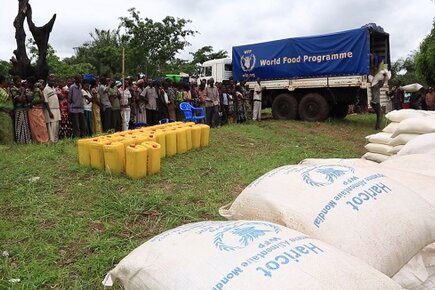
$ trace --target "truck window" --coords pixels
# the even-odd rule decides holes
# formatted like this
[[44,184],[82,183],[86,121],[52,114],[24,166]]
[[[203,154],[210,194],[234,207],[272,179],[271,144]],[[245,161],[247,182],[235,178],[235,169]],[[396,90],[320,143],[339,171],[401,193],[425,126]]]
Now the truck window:
[[199,76],[204,76],[204,67],[200,67],[199,70]]
[[225,64],[225,68],[224,66],[225,71],[232,71],[232,65],[230,64]]
[[205,76],[207,77],[212,76],[212,67],[210,66],[208,66],[204,68],[205,70]]

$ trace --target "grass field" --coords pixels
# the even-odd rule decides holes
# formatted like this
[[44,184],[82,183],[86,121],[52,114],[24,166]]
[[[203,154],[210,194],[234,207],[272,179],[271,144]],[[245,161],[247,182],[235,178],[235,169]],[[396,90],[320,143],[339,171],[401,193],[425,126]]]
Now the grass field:
[[[261,122],[226,126],[212,130],[210,147],[163,159],[161,173],[142,180],[132,181],[123,176],[113,176],[78,166],[75,143],[69,139],[53,145],[36,145],[0,147],[0,252],[7,251],[9,256],[0,256],[0,289],[103,289],[101,282],[107,272],[129,252],[151,237],[163,231],[186,223],[204,220],[220,220],[218,208],[234,199],[245,186],[264,173],[276,167],[287,164],[295,164],[305,158],[350,157],[360,157],[364,152],[364,136],[374,132],[374,115],[354,115],[340,121],[333,120],[322,123],[309,123],[297,121],[277,121],[268,119]],[[8,282],[13,278],[22,279],[19,283]],[[41,177],[36,183],[28,180],[33,177]],[[120,289],[119,285],[112,289]]]

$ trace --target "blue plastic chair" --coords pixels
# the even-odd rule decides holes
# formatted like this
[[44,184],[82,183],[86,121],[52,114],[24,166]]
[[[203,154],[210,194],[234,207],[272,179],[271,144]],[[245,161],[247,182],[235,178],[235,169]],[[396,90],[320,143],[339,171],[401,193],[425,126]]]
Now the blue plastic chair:
[[196,123],[203,122],[205,118],[205,112],[204,108],[200,107],[194,107],[189,103],[185,102],[181,102],[179,106],[180,110],[184,113],[184,120],[187,121],[194,122]]

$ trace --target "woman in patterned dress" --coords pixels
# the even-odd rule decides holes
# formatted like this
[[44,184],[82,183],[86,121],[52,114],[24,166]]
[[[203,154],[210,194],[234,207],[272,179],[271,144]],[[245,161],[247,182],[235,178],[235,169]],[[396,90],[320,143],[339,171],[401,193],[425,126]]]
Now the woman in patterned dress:
[[69,117],[68,104],[68,93],[67,88],[64,83],[65,82],[60,82],[58,87],[57,90],[59,100],[59,104],[61,116],[61,119],[59,125],[59,139],[66,138],[71,138],[73,134],[72,125],[72,123]]
[[96,134],[101,134],[102,132],[101,112],[100,103],[100,99],[97,90],[97,84],[95,80],[91,80],[90,85],[91,83],[91,93],[93,102],[92,103],[92,111],[93,117],[92,115],[93,127],[93,133]]
[[31,131],[32,140],[37,143],[42,144],[48,143],[49,137],[46,125],[44,113],[45,103],[44,98],[40,89],[40,83],[36,83],[35,77],[30,77],[27,79],[27,83],[26,94],[27,98],[30,103],[30,107],[28,111],[28,115],[29,123]]
[[16,76],[13,78],[14,84],[10,91],[13,100],[15,115],[14,121],[15,135],[15,139],[16,143],[21,144],[27,144],[31,142],[31,134],[29,124],[28,116],[27,112],[29,107],[29,103],[26,96],[24,86],[22,85],[22,81],[20,77]]

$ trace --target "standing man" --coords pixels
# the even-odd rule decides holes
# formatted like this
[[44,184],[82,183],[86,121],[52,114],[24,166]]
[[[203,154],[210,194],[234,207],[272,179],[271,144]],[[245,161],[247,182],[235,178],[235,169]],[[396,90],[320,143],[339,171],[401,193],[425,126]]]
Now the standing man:
[[59,123],[61,118],[60,111],[59,100],[57,94],[55,83],[55,75],[50,75],[48,79],[47,84],[44,89],[43,92],[46,110],[44,110],[46,123],[50,141],[54,143],[58,141],[59,137]]
[[147,124],[152,126],[157,124],[159,120],[159,116],[158,112],[157,101],[158,96],[156,88],[156,84],[153,80],[149,80],[149,84],[142,93],[141,96],[143,96],[146,101],[146,110]]
[[206,114],[206,123],[213,128],[217,126],[219,121],[218,122],[219,114],[219,93],[218,89],[214,85],[214,80],[215,79],[211,78],[208,80],[209,86],[205,88]]
[[116,133],[117,132],[121,131],[122,129],[121,108],[120,103],[121,96],[119,90],[120,86],[121,88],[122,83],[119,81],[110,80],[108,93],[112,108],[111,107],[112,113],[112,120],[111,129],[114,129]]
[[112,106],[109,97],[107,83],[107,79],[103,76],[100,80],[100,84],[98,87],[97,91],[100,98],[101,109],[103,113],[102,117],[103,127],[103,132],[107,132],[112,126]]
[[253,102],[253,118],[254,122],[256,120],[260,121],[261,120],[262,100],[262,92],[263,88],[261,87],[260,80],[261,79],[257,78],[257,82],[254,87]]
[[68,96],[69,112],[70,112],[73,128],[73,133],[74,137],[84,137],[86,134],[86,128],[84,114],[84,99],[82,91],[81,81],[82,79],[81,75],[76,75],[74,84],[71,85],[69,89]]
[[384,78],[376,83],[372,83],[371,90],[371,99],[370,104],[376,114],[376,119],[375,130],[379,130],[381,125],[382,115],[380,100],[380,89],[383,85],[385,81],[386,77],[386,75],[384,72]]

